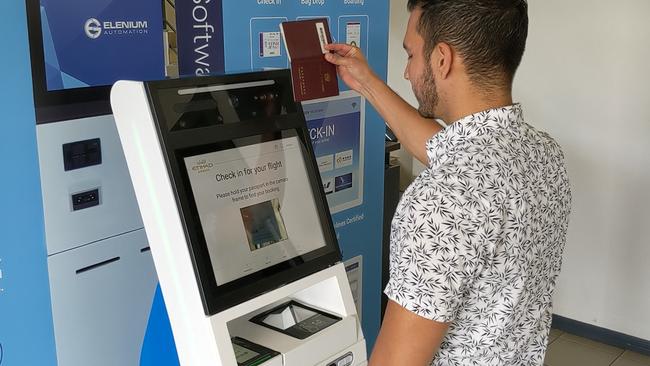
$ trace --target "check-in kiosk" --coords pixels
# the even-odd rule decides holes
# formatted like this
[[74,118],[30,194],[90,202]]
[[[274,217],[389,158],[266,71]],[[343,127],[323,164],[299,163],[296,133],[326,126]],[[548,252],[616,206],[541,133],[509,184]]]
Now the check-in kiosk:
[[181,365],[240,366],[335,366],[366,365],[366,347],[324,194],[301,106],[293,101],[289,71],[283,70],[232,75],[149,82],[120,81],[112,88],[111,101],[115,117],[170,319]]

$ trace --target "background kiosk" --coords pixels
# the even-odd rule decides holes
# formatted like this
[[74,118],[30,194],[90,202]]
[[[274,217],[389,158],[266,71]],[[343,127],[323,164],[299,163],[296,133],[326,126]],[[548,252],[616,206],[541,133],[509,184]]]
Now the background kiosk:
[[366,348],[323,190],[301,106],[293,101],[289,72],[278,71],[152,82],[117,82],[111,92],[111,103],[169,314],[180,361],[184,365],[262,365],[331,366],[366,365]]

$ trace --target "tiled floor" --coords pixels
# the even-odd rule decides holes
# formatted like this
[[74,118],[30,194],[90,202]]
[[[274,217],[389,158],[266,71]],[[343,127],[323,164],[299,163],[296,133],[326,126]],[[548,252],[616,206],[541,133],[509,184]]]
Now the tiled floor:
[[550,334],[548,347],[545,361],[545,365],[551,366],[650,366],[650,357],[593,341],[566,333],[553,329]]

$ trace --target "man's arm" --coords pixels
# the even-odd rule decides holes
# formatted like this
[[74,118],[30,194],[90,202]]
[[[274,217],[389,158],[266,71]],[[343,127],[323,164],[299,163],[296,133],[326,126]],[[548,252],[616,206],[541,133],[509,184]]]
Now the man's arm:
[[400,365],[419,366],[428,366],[437,352],[442,341],[449,327],[449,323],[440,323],[419,316],[404,308],[390,299],[387,306],[383,322],[369,362],[369,366],[396,366]]
[[349,87],[363,95],[375,108],[386,122],[404,147],[423,164],[428,165],[426,150],[426,141],[443,128],[435,121],[421,117],[417,110],[400,97],[373,72],[359,49],[345,44],[330,44],[325,47],[333,52],[326,54],[326,59],[337,66],[338,73],[342,79]]

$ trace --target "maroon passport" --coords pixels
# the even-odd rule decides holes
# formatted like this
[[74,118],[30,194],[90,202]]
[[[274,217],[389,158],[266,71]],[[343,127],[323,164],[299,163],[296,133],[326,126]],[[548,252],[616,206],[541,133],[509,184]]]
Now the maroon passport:
[[281,23],[281,31],[286,47],[291,69],[294,98],[297,102],[339,95],[338,80],[336,70],[336,66],[325,60],[324,56],[328,51],[323,48],[332,41],[327,18],[285,22]]

